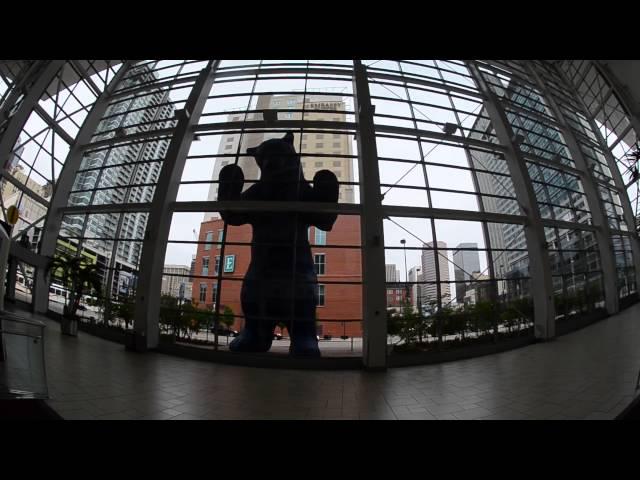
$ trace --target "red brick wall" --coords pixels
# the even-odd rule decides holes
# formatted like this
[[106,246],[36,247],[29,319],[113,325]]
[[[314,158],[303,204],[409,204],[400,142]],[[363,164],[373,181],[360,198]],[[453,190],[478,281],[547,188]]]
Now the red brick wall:
[[[337,281],[361,282],[360,225],[359,217],[351,215],[343,215],[338,217],[331,232],[326,232],[326,245],[351,245],[357,248],[329,248],[325,246],[312,247],[312,253],[325,253],[325,275],[318,275],[318,283]],[[319,330],[319,334],[337,336],[343,335],[361,337],[362,333],[362,286],[358,284],[325,284],[325,305],[316,307]],[[224,255],[235,255],[235,271],[231,273],[222,273],[223,277],[220,300],[222,305],[230,306],[236,315],[243,315],[240,300],[241,281],[248,268],[251,258],[250,246],[227,245],[224,250]],[[205,244],[199,244],[196,253],[195,275],[202,275],[202,257],[209,256],[209,276],[214,275],[215,256],[220,255],[221,249],[213,244],[209,250],[205,250]],[[213,308],[212,293],[216,279],[201,279],[195,278],[193,284],[193,302],[200,304],[200,283],[207,283],[206,308]],[[229,226],[227,232],[227,242],[251,242],[252,229],[249,224],[238,227]],[[223,228],[222,219],[201,223],[199,238],[199,242],[204,242],[208,231],[213,231],[213,241],[217,241],[219,229]],[[237,318],[233,328],[239,331],[242,327],[243,319]],[[310,233],[310,243],[314,242],[316,228],[312,226]],[[219,270],[223,270],[224,259]]]
[[407,295],[407,289],[404,287],[397,288],[393,287],[387,287],[387,308],[400,307],[404,305],[405,301],[409,299]]

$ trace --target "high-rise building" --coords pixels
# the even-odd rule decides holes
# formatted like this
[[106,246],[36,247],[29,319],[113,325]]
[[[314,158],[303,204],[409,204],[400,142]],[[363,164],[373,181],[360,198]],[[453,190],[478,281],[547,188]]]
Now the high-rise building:
[[[19,211],[19,220],[13,228],[13,232],[24,230],[31,246],[35,250],[40,239],[41,231],[41,226],[38,225],[45,217],[47,210],[46,206],[36,200],[31,196],[25,193],[13,183],[3,178],[1,192],[3,205],[6,208],[13,205],[17,207]],[[42,185],[29,176],[25,172],[23,167],[17,162],[12,161],[13,169],[11,172],[11,177],[31,191],[45,199],[49,199],[52,193],[51,184],[49,183]],[[21,152],[25,147],[22,147],[18,150]]]
[[422,277],[419,273],[421,271],[421,267],[413,266],[415,267],[410,268],[408,274],[408,281],[412,283],[410,287],[410,297],[412,306],[417,310],[419,307],[419,301],[421,304],[420,285],[413,282],[420,282]]
[[190,274],[190,267],[185,265],[164,265],[162,281],[161,293],[173,296],[173,297],[191,300],[192,296],[192,280],[188,277]]
[[[447,243],[438,240],[435,250],[433,241],[424,244],[424,249],[422,252],[422,268],[424,285],[420,292],[424,298],[422,300],[424,304],[433,302],[437,302],[437,283],[440,282],[441,301],[443,306],[448,304],[451,300],[449,280],[449,272],[448,251],[439,249],[447,249]],[[436,270],[436,249],[438,250],[437,259],[437,266],[438,270]]]
[[391,310],[399,311],[405,306],[405,301],[409,300],[410,291],[407,284],[402,283],[400,272],[395,264],[385,264],[385,274],[387,298],[387,308]]
[[474,304],[480,301],[486,301],[491,299],[491,293],[490,278],[489,276],[478,272],[474,272],[471,277],[471,282],[466,285],[465,294],[461,299],[457,300],[459,304]]
[[190,266],[189,275],[194,277],[195,273],[196,257],[195,253],[193,256],[192,254],[192,258]]
[[[480,267],[479,254],[477,250],[478,246],[477,243],[460,243],[456,248],[453,254],[453,263],[456,293],[456,303],[462,304],[464,300],[468,281],[472,278],[473,273],[480,273]],[[474,249],[472,250],[465,250],[467,249]]]
[[[140,143],[127,144],[124,148],[101,149],[85,155],[82,161],[81,170],[76,177],[72,191],[79,191],[70,195],[69,205],[94,205],[128,203],[151,203],[155,188],[170,141],[166,138]],[[136,125],[131,129],[135,131],[172,127],[174,120],[175,107],[169,103],[168,90],[157,90],[109,105],[98,127],[98,134],[93,138],[98,140],[114,137],[119,128],[126,135],[128,125]],[[120,238],[143,238],[149,213],[136,213],[89,215],[87,224],[83,226],[83,216],[69,216],[65,221],[66,227],[79,236],[101,238],[115,238],[118,231]],[[125,268],[136,269],[141,256],[142,242],[117,242],[116,261]],[[124,81],[124,88],[155,80],[156,74],[142,65],[139,73]],[[84,244],[101,255],[111,259],[112,242],[87,239]],[[96,167],[102,167],[107,163],[117,167],[87,170]]]
[[20,145],[10,153],[9,158],[6,169],[11,173],[17,168],[22,157],[23,152],[25,148],[23,138],[20,134],[17,144]]
[[[577,177],[565,175],[560,171],[549,168],[541,169],[529,163],[529,171],[542,217],[588,224],[589,209],[584,195],[577,194],[582,188]],[[510,284],[517,284],[517,295],[526,294],[526,284],[522,284],[516,279],[529,276],[528,254],[526,242],[521,225],[511,224],[488,223],[487,227],[490,245],[493,250],[492,259],[494,273],[497,280],[497,293],[501,296],[513,293],[508,291]],[[482,200],[485,211],[518,215],[522,213],[516,200],[506,161],[493,153],[486,151],[474,151],[472,157],[472,167],[481,171],[477,173],[479,189],[484,195]],[[543,122],[518,113],[514,110],[505,113],[513,130],[524,138],[522,147],[525,154],[530,151],[535,155],[543,156],[550,160],[569,156],[560,133]],[[494,85],[499,96],[507,96],[509,101],[531,110],[536,110],[543,114],[550,115],[541,96],[535,95],[528,88],[525,93],[517,84],[511,84],[509,90],[502,90]],[[483,111],[472,128],[471,138],[489,139],[497,143],[495,136],[490,136],[492,127],[487,114]],[[563,188],[553,188],[552,185],[558,185]]]
[[386,282],[388,283],[392,283],[399,282],[400,280],[400,273],[395,264],[387,264],[385,265],[386,277]]
[[[346,135],[331,133],[306,133],[294,132],[294,145],[297,152],[310,155],[300,158],[305,178],[310,182],[317,171],[325,169],[332,170],[340,182],[353,182],[354,176],[353,158],[340,158],[339,155],[352,155],[351,143]],[[299,94],[295,95],[259,95],[256,110],[278,111],[278,118],[286,120],[302,120],[303,112],[289,112],[289,110],[305,110],[304,120],[346,122],[346,113],[333,113],[315,110],[319,109],[339,111],[346,111],[344,97],[337,95]],[[244,189],[249,188],[255,180],[260,179],[260,171],[254,159],[245,155],[247,148],[256,146],[269,139],[282,137],[284,132],[249,132],[242,135],[242,141],[240,133],[226,134],[221,136],[217,155],[226,155],[216,159],[212,178],[214,182],[218,180],[220,171],[224,166],[234,163],[237,154],[237,164],[243,171],[245,179]],[[354,185],[340,185],[339,203],[354,203]],[[217,201],[218,183],[211,183],[208,195],[208,201]],[[230,122],[244,121],[244,117],[238,113],[230,113],[226,120]],[[263,112],[247,114],[247,120],[262,120]],[[214,212],[205,213],[204,222],[218,217],[218,214]]]

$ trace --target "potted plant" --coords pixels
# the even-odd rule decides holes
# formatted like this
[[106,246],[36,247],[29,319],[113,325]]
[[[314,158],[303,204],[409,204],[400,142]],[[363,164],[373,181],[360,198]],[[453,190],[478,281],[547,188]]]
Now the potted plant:
[[73,257],[66,255],[59,255],[50,259],[46,270],[47,274],[52,273],[69,291],[63,310],[63,315],[61,323],[61,332],[66,335],[77,336],[78,318],[76,313],[80,306],[80,301],[84,295],[92,293],[99,297],[101,296],[102,283],[102,279],[99,268],[96,264],[87,262],[81,257]]

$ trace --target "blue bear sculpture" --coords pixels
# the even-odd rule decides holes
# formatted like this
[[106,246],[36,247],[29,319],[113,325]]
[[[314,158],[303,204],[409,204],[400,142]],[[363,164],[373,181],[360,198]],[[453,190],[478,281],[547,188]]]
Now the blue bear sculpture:
[[[313,226],[325,231],[331,231],[337,217],[336,213],[305,212],[296,213],[284,211],[264,212],[240,212],[220,211],[221,217],[230,225],[251,224],[253,232],[250,264],[244,278],[241,291],[241,303],[245,319],[244,329],[230,344],[230,350],[237,352],[265,352],[270,350],[276,324],[285,324],[290,336],[290,356],[320,357],[316,330],[317,281],[311,249],[307,237],[308,227]],[[219,200],[224,201],[337,202],[339,186],[336,176],[329,170],[318,171],[313,178],[313,187],[305,180],[299,156],[294,149],[294,133],[288,132],[283,138],[266,140],[256,148],[247,148],[247,153],[255,158],[261,172],[260,180],[243,192],[244,174],[238,165],[227,165],[221,171],[219,177]]]

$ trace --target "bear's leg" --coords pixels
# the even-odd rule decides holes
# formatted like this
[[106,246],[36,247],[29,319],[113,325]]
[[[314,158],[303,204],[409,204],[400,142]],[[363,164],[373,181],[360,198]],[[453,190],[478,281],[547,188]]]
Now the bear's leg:
[[250,324],[255,323],[255,318],[245,316],[246,327],[242,331],[229,345],[229,350],[235,352],[267,352],[271,347],[273,334],[265,335],[264,330]]
[[247,281],[246,278],[241,291],[241,300],[245,321],[245,325],[240,335],[233,340],[229,346],[230,351],[239,352],[265,352],[269,350],[272,345],[274,325],[273,321],[268,315],[267,301],[264,297],[265,293],[258,282]]
[[321,355],[318,345],[315,317],[316,302],[312,296],[296,300],[295,317],[291,323],[289,330],[291,340],[290,355],[302,357],[320,357]]

